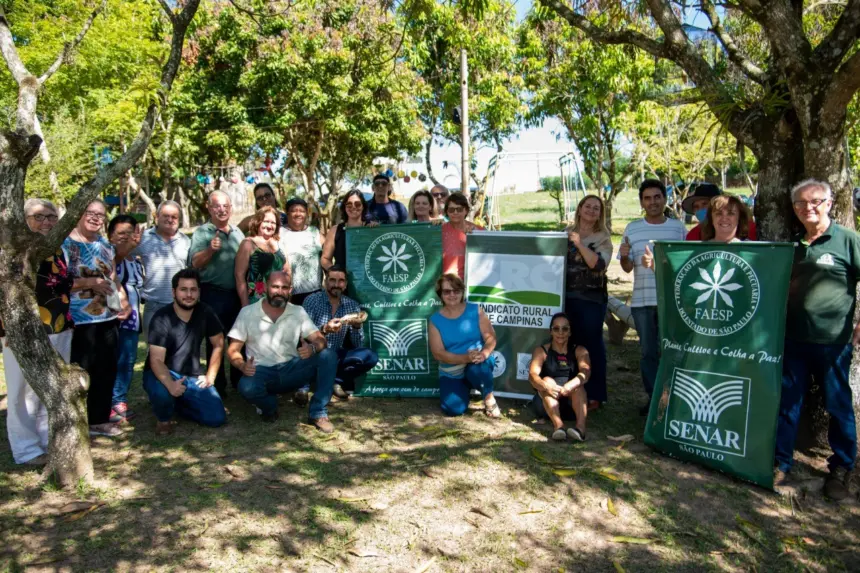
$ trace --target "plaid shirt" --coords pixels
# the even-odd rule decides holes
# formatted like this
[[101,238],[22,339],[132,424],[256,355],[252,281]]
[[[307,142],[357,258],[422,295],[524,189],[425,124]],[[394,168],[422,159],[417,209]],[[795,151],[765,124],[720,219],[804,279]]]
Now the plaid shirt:
[[[321,290],[307,297],[303,303],[303,307],[315,325],[322,331],[323,326],[333,318],[341,318],[347,314],[360,312],[360,308],[357,302],[343,295],[336,313],[332,317],[332,310],[328,295],[325,291]],[[351,340],[354,348],[362,347],[363,340],[363,332],[361,327],[356,328],[349,326],[344,326],[339,332],[326,334],[328,347],[334,350],[341,349],[347,333],[351,334]]]

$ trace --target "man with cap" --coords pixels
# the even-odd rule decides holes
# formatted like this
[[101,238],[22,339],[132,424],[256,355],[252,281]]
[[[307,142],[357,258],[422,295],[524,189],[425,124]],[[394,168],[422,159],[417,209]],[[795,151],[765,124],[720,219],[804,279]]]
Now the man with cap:
[[[685,198],[682,203],[682,207],[685,212],[695,216],[699,223],[687,233],[686,240],[691,241],[701,241],[702,227],[707,218],[707,211],[712,198],[723,193],[718,186],[710,183],[699,183],[693,187],[692,193]],[[749,240],[757,240],[756,227],[754,221],[750,220],[748,236]]]
[[370,222],[376,222],[380,224],[399,224],[406,223],[408,219],[408,212],[406,208],[402,203],[390,199],[391,189],[390,178],[386,175],[381,173],[374,176],[373,181],[373,189],[374,197],[368,202],[366,219]]
[[[255,211],[267,206],[270,206],[278,211],[280,219],[280,227],[287,227],[287,215],[278,208],[277,201],[274,190],[270,184],[266,182],[259,182],[254,187],[253,191],[255,202]],[[249,233],[250,224],[256,213],[252,213],[246,217],[236,226],[245,234]]]

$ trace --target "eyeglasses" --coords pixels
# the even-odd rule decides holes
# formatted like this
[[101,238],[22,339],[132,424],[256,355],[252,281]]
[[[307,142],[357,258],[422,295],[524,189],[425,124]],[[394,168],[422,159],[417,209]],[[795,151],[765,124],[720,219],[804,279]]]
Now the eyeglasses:
[[90,211],[86,211],[85,214],[86,217],[95,220],[100,221],[104,221],[106,218],[106,214],[97,212]]
[[794,201],[793,204],[794,208],[799,210],[803,210],[811,206],[815,209],[822,205],[824,203],[830,199],[824,198],[817,198],[810,201]]
[[363,208],[363,207],[362,203],[358,201],[353,201],[355,202],[347,202],[345,205],[346,208],[355,208],[359,209]]
[[568,326],[555,326],[551,328],[551,331],[555,333],[566,333],[570,332],[570,327]]
[[448,214],[449,213],[458,213],[465,212],[466,210],[467,209],[461,206],[452,206],[447,209]]
[[266,191],[263,195],[255,196],[255,199],[258,201],[274,198],[274,194],[270,191]]
[[33,218],[36,222],[41,223],[45,221],[54,222],[58,221],[58,215],[51,215],[35,214],[27,216]]
[[444,193],[440,192],[436,192],[438,193],[432,193],[432,196],[437,199],[442,199],[447,198],[448,195]]
[[388,185],[388,182],[386,181],[375,181],[377,182],[373,182],[373,187],[384,187]]
[[441,292],[443,296],[451,296],[457,294],[463,293],[463,289],[442,289]]

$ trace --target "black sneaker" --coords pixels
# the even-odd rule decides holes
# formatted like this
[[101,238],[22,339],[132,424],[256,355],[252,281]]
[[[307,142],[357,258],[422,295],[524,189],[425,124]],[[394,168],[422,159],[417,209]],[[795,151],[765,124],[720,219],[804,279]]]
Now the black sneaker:
[[267,423],[272,423],[276,422],[279,418],[279,413],[275,412],[271,414],[261,414],[261,418],[262,422]]
[[309,402],[309,392],[306,390],[300,390],[295,393],[293,397],[293,401],[296,405],[301,406],[306,406]]
[[583,442],[587,439],[584,431],[581,431],[577,428],[573,427],[566,430],[567,436],[572,440]]
[[837,467],[832,469],[825,481],[823,491],[824,495],[829,499],[835,501],[841,501],[848,498],[850,494],[848,484],[849,486],[850,473],[845,467]]

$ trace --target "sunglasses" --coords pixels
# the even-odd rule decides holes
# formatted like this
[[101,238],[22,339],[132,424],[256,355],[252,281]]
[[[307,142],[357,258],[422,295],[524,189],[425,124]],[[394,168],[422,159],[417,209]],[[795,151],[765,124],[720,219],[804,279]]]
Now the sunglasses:
[[461,289],[442,289],[441,292],[443,296],[451,296],[453,295],[462,293],[464,291]]
[[555,326],[551,328],[551,331],[555,333],[566,333],[570,332],[570,327],[568,326]]
[[268,191],[263,194],[257,196],[254,198],[258,201],[264,200],[266,199],[270,199],[274,197],[274,196],[273,192]]

